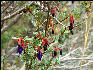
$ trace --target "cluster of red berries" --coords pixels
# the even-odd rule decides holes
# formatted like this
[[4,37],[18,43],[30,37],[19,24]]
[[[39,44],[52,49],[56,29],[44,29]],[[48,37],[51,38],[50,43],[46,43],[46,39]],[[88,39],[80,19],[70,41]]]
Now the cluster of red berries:
[[[45,38],[44,36],[42,44],[45,52],[47,49],[48,44],[49,46],[49,42],[46,36]],[[41,49],[40,45],[37,49],[38,54],[37,52],[37,57],[40,61],[43,55]]]

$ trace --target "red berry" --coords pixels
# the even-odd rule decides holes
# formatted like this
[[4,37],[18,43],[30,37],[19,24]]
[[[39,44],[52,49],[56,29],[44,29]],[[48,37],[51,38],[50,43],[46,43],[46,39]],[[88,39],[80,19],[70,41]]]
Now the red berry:
[[59,10],[58,6],[55,6],[56,10]]

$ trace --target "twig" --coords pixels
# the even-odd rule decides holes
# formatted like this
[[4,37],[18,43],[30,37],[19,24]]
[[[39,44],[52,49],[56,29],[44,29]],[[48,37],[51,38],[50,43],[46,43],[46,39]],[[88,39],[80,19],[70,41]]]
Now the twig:
[[[63,68],[74,69],[81,67],[79,66],[75,67],[71,67],[63,66],[57,66],[52,68]],[[89,62],[81,66],[83,67],[92,63],[91,61],[91,63]]]
[[[25,8],[26,7],[24,7],[20,9],[15,12],[9,16],[5,16],[5,17],[0,20],[3,21],[13,17],[18,14],[22,12]],[[33,5],[33,2],[30,4]]]
[[9,16],[5,16],[5,17],[0,20],[3,21],[13,17],[18,14],[22,12],[25,8],[26,7],[24,7],[20,9],[15,12]]
[[[82,62],[84,58],[83,56],[85,55],[85,51],[87,44],[87,39],[88,41],[87,37],[88,39],[88,34],[90,29],[91,21],[89,24],[89,28],[88,25],[87,21],[88,17],[86,15],[86,30],[84,43],[83,51],[82,55],[83,54],[81,63],[80,64],[80,70],[82,69]],[[91,17],[90,19],[92,19]],[[86,11],[86,13],[87,13],[87,12]]]
[[65,59],[64,58],[68,56],[72,53],[79,49],[82,49],[79,47],[75,49],[67,54],[61,58],[59,59],[61,60]]
[[47,4],[48,10],[47,21],[45,29],[45,38],[47,35],[48,25],[49,23],[48,18],[49,18],[50,6],[48,1]]
[[56,19],[58,18],[52,17],[52,15],[49,15],[56,20],[59,24],[62,24],[60,25],[67,27],[61,23],[61,22]]
[[[65,59],[61,60],[63,63],[63,61],[66,62],[64,61],[76,60],[82,60],[82,58],[68,58],[70,59]],[[93,58],[84,58],[84,60],[93,60]]]
[[6,31],[13,25],[17,22],[22,15],[23,13],[19,14],[12,20],[12,21],[9,25],[5,26],[1,29],[1,34],[2,34]]

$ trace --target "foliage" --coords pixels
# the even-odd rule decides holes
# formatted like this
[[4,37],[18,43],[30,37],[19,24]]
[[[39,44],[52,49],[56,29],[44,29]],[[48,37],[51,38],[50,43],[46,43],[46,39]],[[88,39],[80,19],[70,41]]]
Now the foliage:
[[[21,55],[20,54],[18,58],[19,58],[19,60],[18,61],[16,60],[16,62],[19,62],[19,60],[24,63],[25,63],[26,69],[28,68],[32,70],[37,70],[38,69],[38,70],[43,70],[47,68],[47,70],[52,70],[52,66],[50,66],[54,64],[54,65],[57,65],[60,64],[60,61],[58,56],[59,56],[60,52],[57,50],[57,56],[54,58],[54,57],[52,57],[53,54],[51,53],[54,52],[54,48],[56,45],[58,48],[63,48],[63,46],[62,46],[64,43],[66,39],[66,42],[68,42],[69,41],[68,38],[69,38],[69,36],[73,36],[70,34],[70,30],[67,28],[67,29],[65,29],[65,26],[68,26],[68,25],[70,22],[68,21],[70,19],[69,14],[71,14],[72,13],[73,14],[75,19],[80,19],[81,16],[82,14],[82,13],[85,8],[86,11],[89,11],[89,7],[87,2],[82,2],[82,3],[80,3],[80,5],[81,7],[79,7],[78,6],[71,10],[68,10],[68,7],[63,7],[61,8],[61,6],[60,5],[62,5],[63,6],[66,2],[63,2],[62,1],[60,2],[60,1],[58,1],[54,3],[53,1],[52,3],[49,3],[50,6],[50,11],[48,16],[48,12],[45,11],[41,9],[40,10],[37,10],[38,8],[40,8],[38,4],[31,5],[31,2],[29,2],[25,5],[25,9],[30,10],[23,14],[21,18],[15,25],[9,28],[4,34],[3,33],[1,38],[1,42],[2,44],[1,45],[3,49],[5,47],[7,42],[11,39],[16,40],[17,43],[19,43],[17,42],[20,37],[22,37],[24,39],[25,42],[24,42],[25,43],[25,50],[22,51]],[[61,26],[61,23],[60,26],[61,26],[60,28],[60,30],[58,29],[57,24],[55,24],[56,26],[54,26],[54,28],[55,30],[54,30],[55,32],[54,32],[55,34],[50,34],[49,32],[52,32],[50,31],[48,32],[47,30],[47,34],[45,34],[46,30],[50,29],[51,31],[52,27],[49,26],[48,28],[48,24],[51,24],[50,23],[46,21],[43,25],[44,20],[47,20],[47,18],[50,18],[50,15],[51,15],[51,10],[55,5],[58,5],[59,8],[60,8],[59,12],[56,10],[56,15],[55,18],[57,18],[58,21],[61,21],[62,24],[64,24],[65,26]],[[47,46],[47,51],[44,51],[44,49],[42,44],[42,39],[45,37],[45,35],[47,35],[47,37],[50,43],[53,44],[52,46],[49,45]],[[39,53],[37,51],[38,46],[40,46],[42,50],[43,56],[41,62],[40,60],[38,60],[38,58],[37,58],[37,53]],[[17,3],[19,7],[23,6],[23,3],[21,1],[17,2]],[[37,33],[40,32],[41,35],[41,38],[38,37],[35,39],[35,37]],[[46,2],[39,2],[44,5],[44,8],[46,8],[47,7],[47,3]],[[65,56],[67,54],[67,51],[64,51],[61,57]],[[57,21],[53,17],[51,17],[51,21],[55,22],[56,23]],[[8,20],[8,24],[10,24],[12,20],[12,18]],[[76,23],[76,20],[75,20],[75,24],[80,24],[81,23],[80,21],[77,21],[77,23]],[[55,42],[58,42],[57,44],[54,45],[53,43]],[[52,39],[52,41],[55,41],[53,43],[51,43],[51,40],[50,39]],[[2,61],[7,58],[6,56],[4,59],[2,59]],[[61,33],[63,33],[63,35],[60,36]],[[91,54],[91,52],[89,52],[88,54]],[[39,29],[42,28],[42,31]],[[78,29],[78,30],[81,30],[81,28]],[[80,8],[83,10],[80,10]],[[11,44],[13,44],[14,41]],[[31,11],[31,13],[29,11]],[[65,19],[67,17],[67,19]],[[29,32],[31,32],[31,34]],[[31,37],[29,37],[30,35]],[[29,44],[27,45],[27,43]],[[16,70],[16,67],[15,70]],[[69,70],[69,69],[66,69]],[[66,30],[64,31],[64,30]],[[52,61],[51,60],[52,59]],[[37,2],[36,2],[37,3]],[[85,7],[86,6],[86,7]],[[71,12],[70,12],[71,11]],[[37,20],[38,19],[38,20]],[[64,20],[63,20],[64,19]],[[64,22],[63,22],[64,21]],[[58,23],[59,24],[59,23]],[[56,33],[57,32],[57,33]],[[64,33],[63,33],[64,32]],[[18,34],[18,35],[17,35]],[[28,47],[27,47],[28,46]],[[53,62],[52,62],[53,61]]]

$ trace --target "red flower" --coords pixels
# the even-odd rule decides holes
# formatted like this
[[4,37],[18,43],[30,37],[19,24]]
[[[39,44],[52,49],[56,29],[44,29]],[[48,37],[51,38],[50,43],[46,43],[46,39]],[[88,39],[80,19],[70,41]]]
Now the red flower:
[[61,49],[62,48],[59,48],[59,52]]
[[58,6],[55,6],[56,10],[59,10]]
[[54,52],[54,58],[57,54],[57,49],[59,48],[55,47]]
[[57,46],[54,50],[56,53],[58,48],[57,49]]
[[59,47],[60,55],[62,55],[62,49],[60,48]]
[[48,42],[48,40],[46,36],[45,38],[45,42]]
[[46,36],[45,38],[44,36],[42,44],[44,46],[45,45],[49,45],[49,42]]
[[25,46],[24,39],[22,40],[23,42],[22,44],[23,50]]
[[42,43],[43,47],[45,45],[45,41],[43,41]]
[[70,23],[73,23],[74,22],[74,18],[72,14],[70,14]]
[[55,9],[56,8],[52,9],[51,14],[55,14]]
[[18,46],[17,53],[21,54],[23,50],[23,48],[21,44],[21,42],[22,38],[19,38],[18,41]]
[[19,38],[18,41],[18,45],[21,45],[21,42],[22,38]]

